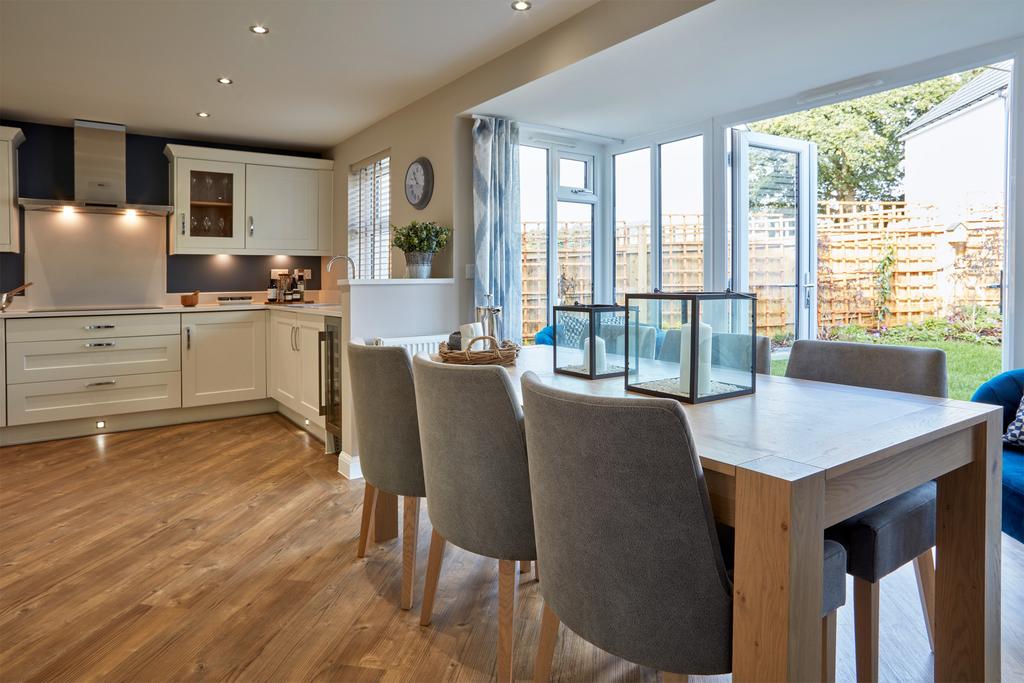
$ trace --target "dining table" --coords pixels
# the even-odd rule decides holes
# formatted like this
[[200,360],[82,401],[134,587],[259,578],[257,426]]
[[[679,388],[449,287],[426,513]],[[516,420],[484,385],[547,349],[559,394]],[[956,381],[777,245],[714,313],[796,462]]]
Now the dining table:
[[[935,681],[1000,681],[1000,586],[1001,408],[984,404],[759,374],[753,394],[695,404],[681,404],[694,437],[715,517],[735,529],[735,561],[733,579],[733,681],[811,681],[820,677],[823,535],[826,528],[928,481],[937,481],[934,653]],[[551,346],[525,346],[514,365],[506,367],[521,404],[520,377],[532,371],[546,384],[586,396],[627,397],[650,401],[650,397],[627,391],[624,377],[591,380],[554,372]],[[397,536],[397,499],[377,503],[378,541]]]

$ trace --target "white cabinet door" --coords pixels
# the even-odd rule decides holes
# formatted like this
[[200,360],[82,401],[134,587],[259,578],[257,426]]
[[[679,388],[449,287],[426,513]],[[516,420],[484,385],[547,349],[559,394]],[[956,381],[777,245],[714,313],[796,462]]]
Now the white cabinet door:
[[264,311],[227,311],[182,314],[182,405],[187,407],[267,398],[266,315]]
[[320,426],[324,426],[324,419],[320,414],[320,406],[323,393],[321,373],[321,347],[318,336],[323,329],[323,317],[298,315],[297,322],[298,332],[296,333],[300,371],[299,393],[298,398],[299,412],[312,423]]
[[245,246],[248,227],[245,223],[245,164],[193,159],[180,159],[175,161],[175,214],[171,231],[173,252],[186,253],[205,253],[240,252]]
[[299,251],[317,250],[319,237],[318,174],[316,170],[247,164],[246,169],[246,208],[247,224],[246,249],[273,250],[281,254],[290,254]]
[[0,320],[0,427],[7,426],[6,393],[6,386],[5,369],[6,363],[5,354],[6,350],[5,335],[5,321]]
[[13,174],[14,170],[12,162],[11,143],[5,140],[0,140],[0,251],[14,251],[14,237],[18,228],[15,222],[17,215],[17,211],[14,203],[16,199],[13,195]]
[[269,397],[295,410],[299,410],[299,356],[297,352],[297,316],[294,312],[270,311],[270,373]]

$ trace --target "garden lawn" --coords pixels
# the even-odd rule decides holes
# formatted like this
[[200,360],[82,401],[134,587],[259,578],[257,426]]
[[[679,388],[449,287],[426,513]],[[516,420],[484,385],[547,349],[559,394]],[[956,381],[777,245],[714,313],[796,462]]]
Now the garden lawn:
[[[948,394],[951,399],[968,400],[980,385],[1001,371],[1002,353],[1000,346],[954,341],[937,341],[933,342],[910,342],[905,345],[942,349],[947,355],[947,370],[949,383]],[[772,359],[772,375],[784,375],[789,357]]]

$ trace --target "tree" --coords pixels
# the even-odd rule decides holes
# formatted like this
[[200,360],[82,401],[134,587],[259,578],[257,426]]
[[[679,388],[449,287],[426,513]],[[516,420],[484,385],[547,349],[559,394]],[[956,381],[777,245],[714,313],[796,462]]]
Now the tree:
[[[817,144],[819,198],[849,201],[892,201],[902,199],[903,159],[903,144],[897,137],[904,128],[934,106],[948,97],[982,70],[974,70],[854,99],[750,124],[749,128],[754,131],[812,141]],[[753,175],[772,176],[772,168],[752,169]],[[770,159],[764,159],[764,164],[777,165]]]

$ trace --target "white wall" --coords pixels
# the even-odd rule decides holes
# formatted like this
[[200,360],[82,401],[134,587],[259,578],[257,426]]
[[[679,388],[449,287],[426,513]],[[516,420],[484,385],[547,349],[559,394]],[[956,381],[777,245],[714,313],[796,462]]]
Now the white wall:
[[936,205],[947,222],[955,222],[967,206],[984,206],[1003,203],[1005,198],[1006,166],[1007,98],[994,97],[980,104],[947,117],[907,137],[905,144],[905,171],[904,186],[907,203]]

